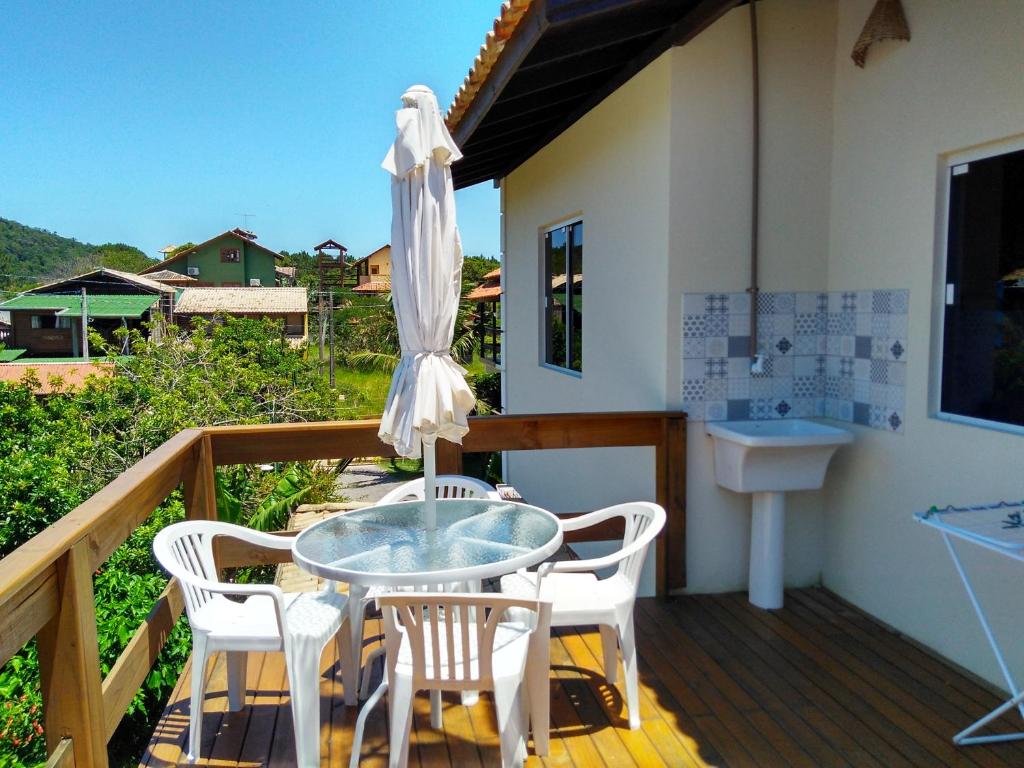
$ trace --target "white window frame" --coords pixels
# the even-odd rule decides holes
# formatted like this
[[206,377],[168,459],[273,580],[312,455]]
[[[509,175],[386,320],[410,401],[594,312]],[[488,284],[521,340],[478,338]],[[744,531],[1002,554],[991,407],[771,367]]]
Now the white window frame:
[[941,404],[945,331],[946,283],[948,255],[950,184],[953,169],[958,166],[1018,151],[1024,150],[1024,136],[1017,136],[940,156],[938,171],[938,214],[936,218],[936,261],[933,279],[933,299],[931,355],[932,361],[929,394],[929,416],[939,420],[1024,436],[1024,426],[942,411]]
[[[547,263],[545,247],[545,238],[547,234],[554,231],[573,224],[584,224],[584,217],[581,211],[555,222],[541,227],[538,234],[539,238],[539,264],[541,295],[540,300],[540,312],[539,361],[540,367],[578,379],[582,379],[583,373],[570,368],[549,363],[546,359],[547,341],[547,306],[548,294],[547,281],[551,278],[547,273]],[[571,290],[571,286],[567,286],[567,291]],[[567,249],[567,264],[568,262],[568,247]]]

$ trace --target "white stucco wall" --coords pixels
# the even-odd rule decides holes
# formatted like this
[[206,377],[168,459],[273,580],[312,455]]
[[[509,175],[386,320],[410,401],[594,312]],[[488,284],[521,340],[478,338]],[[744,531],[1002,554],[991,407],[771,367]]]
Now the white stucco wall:
[[[664,328],[668,295],[664,280],[668,247],[668,60],[663,56],[503,181],[505,336],[503,352],[508,413],[661,410],[666,405],[666,350]],[[508,479],[530,500],[555,511],[583,511],[629,500],[654,498],[654,449],[590,449],[583,451],[554,451],[507,454]],[[541,231],[547,226],[578,214],[584,221],[583,373],[577,377],[541,366],[542,268]]]
[[[929,415],[928,391],[935,364],[930,348],[937,248],[945,237],[936,227],[943,155],[1024,133],[1024,3],[903,0],[912,34],[910,43],[884,43],[871,49],[865,70],[855,68],[847,56],[873,0],[846,0],[839,4],[838,43],[835,78],[831,235],[828,275],[830,289],[910,287],[910,304],[905,435],[893,435],[856,427],[857,443],[836,458],[826,490],[824,583],[839,594],[990,680],[1002,682],[939,536],[911,521],[910,514],[934,504],[983,502],[1024,497],[1024,437],[936,420]],[[1018,594],[1022,570],[991,555],[971,552],[966,565],[975,570],[982,598],[991,600],[996,629],[1013,637],[1024,631],[1024,617]],[[1019,670],[1024,662],[1024,647],[1012,642],[1007,647]]]
[[[730,12],[687,45],[671,50],[671,135],[669,313],[665,322],[669,332],[668,407],[680,407],[680,303],[683,292],[742,291],[749,287],[752,119],[752,89],[749,12],[745,6]],[[827,0],[762,0],[758,5],[761,81],[760,287],[764,290],[824,290],[827,259],[832,120],[831,113],[835,42],[835,4]],[[745,589],[747,581],[751,498],[719,488],[715,482],[710,442],[699,421],[689,425],[687,481],[687,566],[689,591],[708,592]],[[823,544],[822,493],[791,494],[788,500],[785,579],[788,585],[808,585],[821,579]]]
[[[667,294],[663,280],[638,276],[636,266],[643,263],[649,275],[664,275],[667,256],[668,177],[668,62],[658,60],[504,180],[505,256],[503,267],[507,337],[504,352],[509,413],[664,409],[666,352],[663,331]],[[653,498],[653,451],[629,450],[510,454],[510,478],[528,497],[558,510],[579,510],[638,497]],[[541,232],[548,225],[576,215],[584,220],[583,373],[577,377],[541,366],[542,267]],[[614,484],[600,481],[616,477]]]
[[[787,526],[787,584],[823,583],[838,594],[987,678],[999,683],[999,675],[938,536],[911,521],[910,514],[936,503],[965,503],[1024,497],[1024,437],[936,420],[929,413],[929,385],[935,373],[931,349],[935,284],[940,166],[949,154],[1024,134],[1024,3],[903,0],[914,39],[875,45],[862,71],[848,55],[874,0],[761,0],[762,81],[761,287],[765,290],[838,290],[910,288],[910,314],[905,433],[897,435],[850,425],[858,440],[835,457],[823,492],[792,495]],[[749,281],[750,68],[747,8],[732,11],[683,48],[671,50],[504,181],[507,397],[510,412],[677,408],[680,403],[680,298],[683,292],[742,291]],[[709,440],[695,422],[689,427],[687,575],[691,592],[745,588],[749,534],[748,499],[716,488]],[[654,494],[650,451],[638,450],[511,455],[510,477],[529,497],[556,510],[577,510]],[[583,378],[577,379],[540,367],[540,228],[578,212],[587,224]],[[1021,570],[982,553],[967,553],[966,565],[979,571],[979,591],[991,601],[995,629],[1013,638],[1024,630],[1016,589]],[[1024,646],[1010,645],[1011,661],[1024,669]]]

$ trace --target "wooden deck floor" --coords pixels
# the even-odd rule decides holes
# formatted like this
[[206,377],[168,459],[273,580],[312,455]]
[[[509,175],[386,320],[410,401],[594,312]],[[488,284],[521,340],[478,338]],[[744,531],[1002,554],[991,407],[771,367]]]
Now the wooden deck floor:
[[[880,767],[965,765],[981,768],[1024,765],[1024,743],[954,748],[950,737],[999,703],[993,693],[819,588],[789,591],[785,610],[766,612],[752,608],[741,594],[681,598],[665,603],[649,599],[638,601],[636,620],[640,653],[642,729],[629,731],[619,688],[607,684],[600,672],[600,645],[597,630],[559,631],[552,640],[552,753],[542,760],[531,754],[527,765],[577,766],[873,766]],[[210,667],[201,764],[221,766],[294,765],[293,736],[281,654],[252,654],[249,659],[247,706],[238,713],[226,713],[222,663]],[[493,710],[485,694],[477,706],[466,709],[453,696],[444,698],[444,731],[429,729],[427,697],[418,699],[410,766],[497,766],[498,752]],[[356,710],[344,706],[334,658],[325,653],[321,703],[322,765],[347,766]],[[189,671],[180,680],[141,764],[166,767],[180,763],[187,730]],[[369,720],[361,765],[387,765],[386,710],[381,705]],[[367,638],[379,634],[379,622],[367,622]]]

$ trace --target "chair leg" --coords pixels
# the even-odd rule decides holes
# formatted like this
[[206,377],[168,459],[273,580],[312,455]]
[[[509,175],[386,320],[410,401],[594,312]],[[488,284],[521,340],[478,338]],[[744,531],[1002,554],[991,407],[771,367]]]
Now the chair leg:
[[320,666],[320,646],[315,643],[293,641],[286,658],[287,673],[289,680],[291,704],[298,768],[320,768],[320,703],[319,698]]
[[521,699],[524,693],[521,679],[503,678],[494,680],[494,700],[500,739],[501,761],[503,768],[508,768],[521,763],[525,730],[521,715],[523,707]]
[[407,768],[408,762],[410,739],[410,732],[412,724],[413,698],[412,681],[409,677],[398,676],[389,682],[390,690],[389,702],[390,706],[390,743],[389,768]]
[[535,755],[542,757],[549,754],[550,710],[550,653],[549,634],[542,637],[537,637],[531,645],[525,672],[526,676],[527,695],[529,699],[529,721],[533,738]]
[[200,755],[205,676],[208,656],[206,639],[204,635],[193,633],[193,645],[191,679],[190,718],[190,723],[187,760],[192,762],[198,759]]
[[639,703],[637,657],[636,650],[633,616],[631,611],[619,628],[619,639],[621,646],[625,676],[626,696],[630,729],[639,729],[641,723]]
[[617,684],[618,660],[618,636],[615,628],[609,625],[599,624],[603,654],[603,667],[604,675],[608,683],[612,685]]
[[367,657],[362,674],[362,678],[360,685],[359,699],[365,701],[369,695],[370,684],[372,675],[371,674],[373,665],[377,659],[384,654],[384,646],[382,645],[371,650]]
[[344,692],[347,693],[351,689],[357,689],[359,685],[359,659],[352,641],[352,634],[346,618],[336,634],[336,640],[339,663]]
[[247,651],[227,651],[226,656],[228,691],[228,711],[235,712],[240,710],[245,706],[246,685]]

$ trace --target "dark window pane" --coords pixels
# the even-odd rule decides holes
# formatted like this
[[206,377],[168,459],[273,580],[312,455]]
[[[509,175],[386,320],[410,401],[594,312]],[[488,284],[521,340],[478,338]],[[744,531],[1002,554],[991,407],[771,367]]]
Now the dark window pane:
[[957,166],[951,171],[947,255],[947,285],[944,336],[941,407],[944,412],[1024,426],[1024,150]]
[[570,270],[572,275],[571,284],[571,316],[569,320],[570,336],[569,367],[573,370],[582,372],[583,265],[583,223],[579,222],[571,226],[571,247]]
[[565,368],[566,358],[566,335],[567,229],[563,227],[548,233],[545,238],[546,272],[548,297],[547,295],[546,363]]

